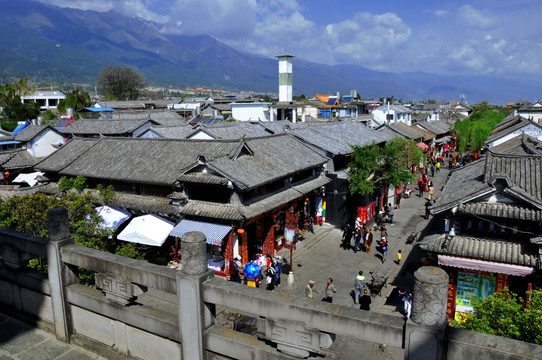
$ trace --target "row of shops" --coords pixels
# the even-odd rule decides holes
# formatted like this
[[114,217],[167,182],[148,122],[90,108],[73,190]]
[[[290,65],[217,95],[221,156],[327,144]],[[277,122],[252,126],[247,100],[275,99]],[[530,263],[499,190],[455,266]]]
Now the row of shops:
[[274,256],[275,252],[285,247],[294,249],[297,242],[308,230],[309,224],[323,224],[326,220],[326,199],[324,189],[319,189],[311,192],[299,199],[282,205],[267,213],[255,217],[244,223],[221,223],[185,218],[176,224],[161,216],[149,214],[133,217],[132,213],[119,207],[109,206],[100,206],[94,210],[103,218],[102,227],[112,227],[117,229],[116,239],[149,247],[164,254],[168,254],[168,259],[178,263],[182,255],[180,247],[180,239],[185,233],[195,231],[203,233],[206,237],[209,268],[214,270],[217,275],[229,276],[234,257],[240,257],[243,263],[249,262],[258,254],[262,253]]

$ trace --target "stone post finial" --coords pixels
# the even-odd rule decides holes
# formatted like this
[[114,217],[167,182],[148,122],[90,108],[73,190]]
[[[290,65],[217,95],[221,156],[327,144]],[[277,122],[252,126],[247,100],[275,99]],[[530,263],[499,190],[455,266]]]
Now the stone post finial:
[[423,266],[414,273],[415,282],[413,292],[412,320],[416,323],[428,326],[441,326],[446,323],[446,312],[448,289],[448,276],[445,271],[437,267],[429,266]]
[[186,232],[181,239],[181,256],[182,272],[188,275],[200,275],[208,271],[208,269],[206,239],[205,235],[200,232]]
[[58,207],[50,210],[47,214],[47,223],[49,235],[49,239],[52,241],[64,240],[70,237],[69,220],[68,213],[67,209],[62,207]]

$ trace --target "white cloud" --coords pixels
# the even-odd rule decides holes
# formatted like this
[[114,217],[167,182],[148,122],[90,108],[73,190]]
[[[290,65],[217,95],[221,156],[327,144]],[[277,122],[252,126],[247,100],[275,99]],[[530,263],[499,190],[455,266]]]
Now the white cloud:
[[496,24],[498,20],[490,11],[486,9],[482,10],[477,9],[472,6],[468,4],[463,6],[458,9],[458,15],[463,24],[467,26],[475,28],[486,29],[490,28]]
[[268,57],[287,51],[298,58],[326,64],[349,63],[386,71],[424,71],[442,73],[474,73],[489,72],[511,74],[525,73],[536,74],[540,69],[539,55],[542,51],[539,28],[529,24],[537,24],[538,16],[542,10],[542,2],[526,0],[518,5],[503,1],[496,4],[491,0],[474,2],[459,7],[442,2],[433,8],[429,6],[417,12],[410,7],[399,12],[373,13],[354,10],[368,8],[357,3],[343,13],[339,21],[326,21],[325,10],[312,8],[318,4],[295,0],[39,0],[57,6],[106,11],[113,9],[128,16],[136,16],[159,23],[163,33],[186,34],[207,34],[237,49]]

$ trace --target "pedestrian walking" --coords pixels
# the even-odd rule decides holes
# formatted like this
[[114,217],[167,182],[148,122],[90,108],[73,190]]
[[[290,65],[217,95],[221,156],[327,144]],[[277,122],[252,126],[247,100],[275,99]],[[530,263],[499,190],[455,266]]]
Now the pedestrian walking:
[[359,300],[362,294],[363,289],[366,287],[366,279],[364,275],[363,276],[363,271],[360,270],[354,281],[355,289],[355,304],[359,304]]
[[386,262],[385,261],[386,254],[388,250],[388,245],[387,240],[383,240],[381,243],[382,257],[382,263]]
[[360,309],[369,311],[370,310],[371,298],[369,294],[367,289],[364,289],[363,294],[363,296],[361,296],[359,301],[360,305]]
[[358,227],[355,228],[354,237],[354,252],[355,254],[358,250],[361,251],[361,241],[362,237],[360,228]]
[[373,242],[373,235],[371,231],[370,227],[367,227],[367,232],[365,236],[365,240],[364,244],[367,254],[370,254],[372,242]]
[[435,171],[435,166],[433,163],[430,168],[431,173],[431,177],[434,177]]
[[417,180],[418,187],[419,191],[419,197],[423,197],[424,188],[423,181],[422,177],[420,176]]
[[306,298],[313,299],[314,295],[314,293],[322,293],[322,291],[316,289],[315,287],[315,283],[313,280],[309,280],[309,281],[306,287],[305,288],[305,294]]
[[332,304],[333,300],[334,293],[338,292],[333,284],[333,280],[332,278],[328,278],[327,283],[325,290],[325,297],[326,295],[325,301]]
[[397,263],[399,266],[402,258],[402,251],[400,250],[398,250],[397,257]]
[[425,219],[428,219],[430,214],[430,208],[432,205],[431,201],[429,199],[425,204]]
[[308,221],[308,231],[310,231],[313,235],[314,233],[314,224],[313,226],[314,221],[313,216],[309,216]]
[[440,166],[441,166],[440,162],[441,161],[437,162],[436,167],[436,172],[439,172],[440,170]]
[[431,186],[429,188],[428,195],[428,199],[430,202],[433,198],[434,194],[434,188],[431,182]]
[[382,225],[381,230],[380,238],[381,242],[383,241],[388,242],[388,236],[387,229],[385,225]]
[[396,204],[395,205],[396,209],[400,209],[400,203],[404,194],[406,187],[406,185],[405,185],[402,190],[397,196],[396,200]]
[[280,286],[281,282],[281,281],[282,262],[280,256],[276,255],[278,256],[275,256],[274,267],[275,265],[275,288]]
[[344,239],[343,243],[343,247],[345,250],[349,250],[351,247],[351,242],[352,236],[353,234],[352,229],[349,223],[348,222],[345,226],[345,228],[343,234],[343,239]]
[[394,212],[395,212],[394,208],[391,204],[390,202],[388,206],[389,208],[389,212],[390,224],[393,225],[394,225]]
[[404,313],[407,319],[410,318],[412,306],[412,302],[413,298],[411,292],[406,290],[400,290],[398,295],[402,297],[402,299],[404,307]]

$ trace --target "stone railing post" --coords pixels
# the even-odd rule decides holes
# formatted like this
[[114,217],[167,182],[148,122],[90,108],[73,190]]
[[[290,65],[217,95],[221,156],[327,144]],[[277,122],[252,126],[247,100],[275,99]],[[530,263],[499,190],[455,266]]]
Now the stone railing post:
[[65,265],[62,261],[60,251],[63,246],[70,244],[74,244],[74,239],[70,236],[68,214],[66,208],[53,208],[48,212],[47,217],[49,237],[49,241],[47,247],[47,253],[48,275],[49,282],[55,333],[57,339],[68,343],[71,329],[71,323],[65,291],[65,287],[71,284],[79,282],[76,274],[69,265]]
[[441,359],[443,352],[442,346],[447,320],[446,312],[448,289],[448,276],[445,271],[437,267],[429,266],[423,266],[414,273],[415,283],[414,281],[412,312],[411,317],[412,321],[407,320],[406,335],[406,346],[405,359]]
[[204,304],[203,299],[202,284],[206,281],[214,276],[214,272],[208,269],[206,242],[205,235],[199,232],[188,232],[183,235],[181,239],[181,246],[182,256],[181,260],[182,268],[176,275],[178,299],[179,323],[183,359],[197,359],[201,360],[205,359],[205,351],[203,341],[203,333],[207,328],[215,323],[215,317],[216,313],[214,304]]

